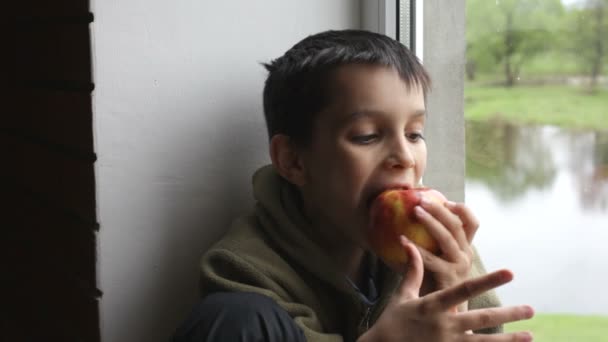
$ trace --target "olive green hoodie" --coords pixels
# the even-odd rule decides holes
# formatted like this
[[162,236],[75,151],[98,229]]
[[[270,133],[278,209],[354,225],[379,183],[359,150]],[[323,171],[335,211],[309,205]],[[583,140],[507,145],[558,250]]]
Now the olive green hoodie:
[[[227,234],[204,254],[201,264],[201,291],[203,296],[216,291],[242,291],[259,293],[270,297],[286,310],[303,331],[308,341],[321,342],[353,341],[371,326],[380,315],[392,293],[399,283],[401,276],[391,271],[380,262],[375,262],[375,257],[370,257],[378,284],[379,299],[372,305],[366,304],[362,297],[328,256],[325,250],[320,248],[309,235],[314,231],[300,210],[297,190],[275,172],[273,166],[269,165],[259,169],[253,176],[253,189],[256,202],[253,212],[248,216],[235,220]],[[469,303],[470,308],[490,307],[500,305],[493,292],[472,299]],[[476,256],[472,276],[485,273],[480,260]],[[502,327],[498,327],[484,332],[498,332]]]

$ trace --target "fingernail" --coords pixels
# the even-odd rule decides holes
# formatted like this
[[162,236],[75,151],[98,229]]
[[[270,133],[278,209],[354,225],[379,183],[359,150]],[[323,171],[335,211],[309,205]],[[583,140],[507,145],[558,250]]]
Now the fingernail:
[[416,206],[415,209],[414,209],[417,216],[421,217],[425,216],[427,212],[420,206]]
[[513,280],[514,276],[513,272],[507,269],[503,269],[499,271],[500,273],[499,272],[501,280],[501,281],[505,282],[509,282]]
[[451,208],[455,206],[457,204],[454,202],[450,201],[446,201],[445,204],[446,207]]
[[526,304],[524,311],[525,309],[525,317],[530,318],[531,318],[535,315],[534,310],[531,306],[527,306]]
[[532,341],[533,339],[532,333],[528,332],[520,332],[518,334],[521,339],[517,339],[519,340],[529,342],[527,341]]

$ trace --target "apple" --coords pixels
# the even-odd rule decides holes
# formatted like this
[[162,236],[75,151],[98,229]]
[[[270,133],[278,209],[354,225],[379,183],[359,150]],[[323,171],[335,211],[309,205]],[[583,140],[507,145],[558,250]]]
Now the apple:
[[442,204],[447,201],[446,197],[435,189],[425,187],[410,189],[390,189],[383,192],[373,200],[370,211],[370,223],[368,233],[368,240],[372,251],[390,267],[396,270],[402,269],[408,261],[408,256],[400,242],[400,236],[403,235],[417,245],[435,254],[439,253],[439,247],[437,242],[428,232],[423,224],[416,218],[414,208],[421,203],[422,196],[437,203]]

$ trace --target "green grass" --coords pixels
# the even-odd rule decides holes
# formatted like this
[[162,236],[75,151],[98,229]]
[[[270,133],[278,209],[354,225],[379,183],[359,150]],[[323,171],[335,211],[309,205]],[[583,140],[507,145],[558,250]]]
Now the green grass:
[[476,84],[467,83],[465,87],[465,116],[467,120],[482,121],[498,119],[517,124],[538,124],[553,125],[572,128],[595,129],[608,130],[608,89],[600,89],[592,94],[581,88],[562,85],[524,86],[517,86],[510,88],[498,86],[484,86]]
[[580,67],[580,62],[573,58],[563,54],[548,51],[548,52],[537,56],[526,63],[524,63],[521,69],[521,73],[522,78],[532,78],[540,76],[563,75],[577,75],[587,70]]
[[505,331],[511,332],[518,331],[531,331],[534,337],[534,341],[543,342],[569,342],[573,341],[596,342],[604,342],[608,341],[608,317],[600,316],[586,316],[559,314],[536,314],[531,320],[515,322],[505,325]]
[[[584,76],[589,74],[591,70],[589,65],[576,58],[574,54],[552,50],[547,50],[540,54],[528,59],[520,67],[518,75],[521,76],[521,80],[536,80],[540,78],[550,78],[570,76]],[[504,80],[505,76],[503,63],[497,63],[478,67],[476,78],[485,79],[489,77],[493,80]],[[605,71],[608,70],[608,59],[600,69]],[[473,55],[468,57],[474,59]]]
[[[525,78],[535,78],[545,76],[554,76],[581,75],[591,72],[589,64],[583,62],[572,53],[562,52],[554,50],[548,50],[543,53],[539,54],[528,60],[521,66],[520,74],[523,80]],[[602,65],[602,70],[608,70],[608,60]]]

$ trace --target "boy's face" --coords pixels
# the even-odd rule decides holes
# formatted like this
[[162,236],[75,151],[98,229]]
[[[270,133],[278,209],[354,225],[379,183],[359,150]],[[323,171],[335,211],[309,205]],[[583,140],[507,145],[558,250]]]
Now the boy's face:
[[315,224],[324,229],[333,242],[349,242],[367,248],[365,238],[371,201],[383,190],[396,187],[413,188],[419,185],[426,166],[427,149],[422,135],[425,122],[425,104],[422,89],[416,86],[409,88],[394,69],[381,66],[353,64],[337,68],[332,79],[332,103],[316,117],[311,144],[303,150],[301,156],[305,170],[305,182],[301,189],[307,213]]

